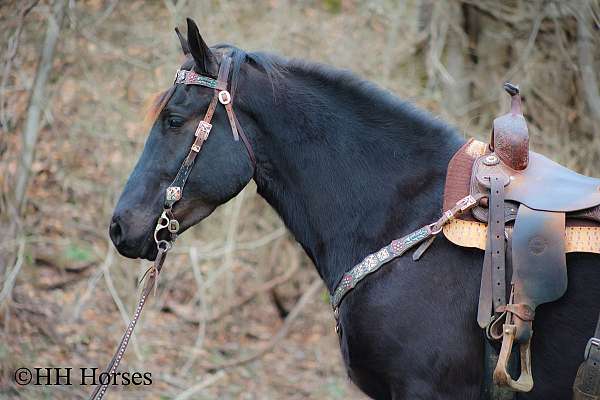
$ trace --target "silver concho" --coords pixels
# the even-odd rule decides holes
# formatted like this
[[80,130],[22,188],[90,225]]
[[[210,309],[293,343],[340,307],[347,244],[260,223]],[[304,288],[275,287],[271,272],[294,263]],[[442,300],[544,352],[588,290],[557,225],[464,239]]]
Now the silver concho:
[[218,95],[218,98],[221,104],[225,105],[230,103],[231,101],[231,96],[229,92],[225,90],[221,91],[220,91]]
[[167,201],[176,201],[180,199],[181,197],[182,192],[181,187],[175,186],[171,186],[167,188],[166,193],[166,197]]
[[493,166],[498,164],[500,160],[499,159],[495,154],[490,154],[484,158],[483,163],[488,166]]
[[203,139],[206,140],[212,128],[212,124],[209,123],[203,120],[201,120],[196,130],[195,135],[195,136],[199,136],[201,133]]

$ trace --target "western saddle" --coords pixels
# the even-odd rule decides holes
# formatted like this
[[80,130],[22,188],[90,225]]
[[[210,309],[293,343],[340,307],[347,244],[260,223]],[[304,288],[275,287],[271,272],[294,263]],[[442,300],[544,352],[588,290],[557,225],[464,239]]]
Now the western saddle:
[[[521,99],[518,87],[508,83],[504,87],[511,97],[511,112],[494,120],[490,144],[471,140],[456,153],[449,164],[444,197],[444,210],[448,210],[461,199],[469,195],[482,199],[476,207],[445,226],[443,232],[450,241],[461,246],[485,249],[477,321],[490,340],[503,341],[493,376],[494,383],[514,391],[530,391],[533,387],[530,347],[536,306],[562,298],[567,288],[566,252],[590,252],[600,254],[600,179],[580,175],[530,150],[527,124],[521,110]],[[600,330],[590,341],[574,386],[575,399],[600,399]],[[507,370],[514,343],[520,346],[520,377],[515,381]]]

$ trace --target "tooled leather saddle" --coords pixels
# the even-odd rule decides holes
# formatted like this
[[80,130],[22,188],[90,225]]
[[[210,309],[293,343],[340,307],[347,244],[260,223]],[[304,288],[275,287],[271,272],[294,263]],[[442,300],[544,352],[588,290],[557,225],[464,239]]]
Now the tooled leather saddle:
[[[567,288],[567,276],[566,253],[574,251],[600,253],[600,179],[580,175],[530,150],[527,124],[521,110],[521,99],[518,87],[505,83],[505,90],[511,95],[511,112],[494,120],[490,144],[471,140],[455,154],[449,165],[444,198],[444,211],[465,196],[484,197],[478,206],[445,226],[444,234],[453,243],[467,247],[477,247],[485,250],[479,300],[478,323],[485,331],[488,339],[503,341],[493,376],[494,382],[515,391],[530,391],[533,387],[530,347],[536,306],[556,300],[563,296]],[[513,344],[520,344],[521,375],[515,381],[507,371]],[[596,386],[600,385],[599,364],[590,362],[587,372]],[[600,386],[588,391],[597,397],[600,393]],[[598,342],[592,348],[600,354]]]

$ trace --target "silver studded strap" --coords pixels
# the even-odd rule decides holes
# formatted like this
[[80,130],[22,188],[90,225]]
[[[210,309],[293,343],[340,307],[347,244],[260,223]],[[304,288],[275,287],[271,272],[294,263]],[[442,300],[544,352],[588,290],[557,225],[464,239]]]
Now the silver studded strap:
[[444,212],[442,216],[435,222],[425,226],[401,238],[392,241],[389,245],[382,248],[378,251],[367,256],[358,264],[344,274],[330,297],[331,304],[334,311],[334,315],[337,315],[339,307],[344,297],[361,281],[371,274],[377,271],[384,265],[388,263],[394,259],[403,255],[412,248],[422,243],[427,244],[418,251],[418,257],[414,257],[415,261],[420,258],[431,244],[428,240],[433,239],[440,233],[445,225],[457,216],[478,205],[482,196],[474,197],[470,195],[458,201],[451,209]]

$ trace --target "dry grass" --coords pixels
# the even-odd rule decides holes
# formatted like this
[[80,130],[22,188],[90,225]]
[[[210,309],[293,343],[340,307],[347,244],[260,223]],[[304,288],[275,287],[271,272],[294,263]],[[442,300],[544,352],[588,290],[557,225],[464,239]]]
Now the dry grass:
[[[108,241],[107,226],[114,204],[144,142],[143,116],[146,100],[169,85],[181,56],[173,29],[186,16],[194,17],[208,43],[228,42],[250,50],[261,49],[351,69],[457,125],[468,136],[487,137],[492,117],[508,106],[500,88],[504,79],[513,79],[522,85],[535,148],[580,171],[600,175],[600,136],[597,122],[586,107],[577,59],[577,10],[561,10],[552,2],[540,11],[539,2],[514,1],[510,9],[496,1],[472,2],[480,14],[481,31],[475,46],[459,22],[446,16],[459,2],[318,0],[299,3],[281,0],[257,2],[190,0],[179,9],[169,0],[158,2],[93,0],[75,4],[69,11],[56,58],[25,211],[21,223],[23,235],[0,241],[1,253],[16,255],[21,247],[21,269],[9,297],[0,306],[0,398],[81,398],[90,387],[16,387],[11,374],[19,366],[104,367],[137,301],[136,282],[147,265],[119,257]],[[256,194],[252,184],[239,197],[216,211],[210,218],[181,237],[166,266],[157,297],[150,302],[121,368],[152,372],[153,386],[113,392],[111,398],[197,398],[252,399],[363,398],[345,378],[324,288],[301,309],[286,338],[257,360],[215,372],[208,368],[261,353],[284,323],[272,301],[271,285],[289,311],[317,277],[313,267],[287,233],[278,217]],[[10,205],[11,186],[16,173],[23,120],[49,5],[43,0],[28,14],[4,94],[8,100],[2,116],[8,123],[0,134],[1,225],[16,220]],[[1,48],[7,48],[24,2],[0,4]],[[445,67],[450,37],[456,37],[462,53],[475,52],[479,60],[463,57],[463,73],[454,77]],[[447,101],[458,85],[469,87],[465,104]],[[12,263],[1,278],[4,286],[14,270]]]

